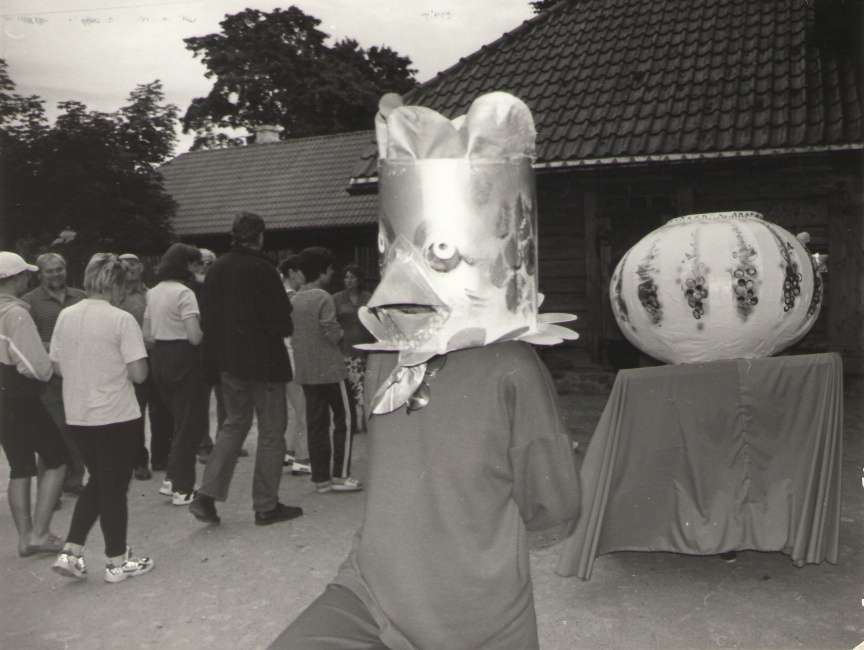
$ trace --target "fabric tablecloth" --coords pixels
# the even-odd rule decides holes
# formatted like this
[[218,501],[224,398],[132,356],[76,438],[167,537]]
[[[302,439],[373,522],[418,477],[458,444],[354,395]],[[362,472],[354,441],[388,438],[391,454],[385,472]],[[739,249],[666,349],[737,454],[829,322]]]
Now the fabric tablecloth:
[[617,551],[659,551],[705,555],[737,550],[780,551],[790,556],[795,565],[838,561],[842,440],[842,361],[837,353],[722,361],[619,371],[605,410],[587,449],[582,467],[582,513],[571,525],[560,556],[557,574],[589,579],[596,556]]

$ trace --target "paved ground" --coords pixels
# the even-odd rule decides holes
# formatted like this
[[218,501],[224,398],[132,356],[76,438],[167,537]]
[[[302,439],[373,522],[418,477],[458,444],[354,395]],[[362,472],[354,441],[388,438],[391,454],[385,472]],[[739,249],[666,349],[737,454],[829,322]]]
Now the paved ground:
[[[282,501],[303,506],[307,515],[293,522],[265,527],[253,526],[250,498],[252,459],[240,459],[229,503],[220,507],[223,525],[207,528],[157,493],[161,474],[146,482],[134,481],[130,492],[130,543],[158,563],[152,574],[112,586],[101,581],[101,535],[94,529],[88,556],[93,576],[78,584],[51,573],[52,557],[17,558],[14,528],[5,500],[9,469],[3,457],[0,466],[0,640],[1,650],[153,648],[264,648],[324,587],[349,549],[350,539],[362,516],[364,494],[317,495],[307,479],[286,474],[282,484]],[[852,649],[864,640],[864,581],[862,470],[862,382],[847,382],[840,564],[795,568],[783,554],[746,552],[732,565],[714,558],[658,553],[619,553],[598,558],[590,582],[555,575],[563,527],[531,535],[531,558],[542,647],[546,650],[678,648],[810,648]],[[608,395],[603,393],[563,395],[573,437],[585,448]],[[64,506],[55,516],[54,531],[65,535],[71,514],[72,499],[64,497]],[[355,458],[356,476],[365,478],[365,435],[359,435]],[[246,444],[254,450],[254,436]]]

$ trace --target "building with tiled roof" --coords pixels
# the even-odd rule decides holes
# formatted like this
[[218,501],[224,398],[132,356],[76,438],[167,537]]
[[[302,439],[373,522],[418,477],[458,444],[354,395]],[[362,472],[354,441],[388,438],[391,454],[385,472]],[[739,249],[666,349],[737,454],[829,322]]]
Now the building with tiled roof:
[[[473,100],[490,91],[506,91],[526,101],[536,121],[540,244],[540,288],[546,295],[545,310],[577,312],[580,339],[570,348],[577,363],[633,364],[638,358],[621,338],[604,298],[613,264],[636,241],[671,218],[687,214],[733,210],[755,210],[794,233],[809,231],[813,250],[828,253],[827,302],[814,330],[797,348],[802,351],[831,349],[843,352],[848,366],[863,367],[864,265],[862,214],[862,24],[860,3],[835,0],[564,0],[452,66],[405,97],[405,103],[430,107],[451,118],[465,113]],[[353,191],[376,186],[376,147],[369,146],[351,174]]]
[[[656,0],[565,0],[462,60],[407,96],[408,103],[429,107],[451,118],[465,113],[475,97],[498,89],[518,96],[531,108],[537,127],[537,170],[559,169],[861,150],[864,128],[862,117],[860,51],[830,51],[832,24],[818,25],[820,5],[846,6],[851,30],[861,3],[817,0]],[[353,178],[355,186],[376,177],[375,148],[368,148]]]
[[362,260],[375,269],[374,255],[367,246],[355,252],[356,243],[375,236],[377,220],[377,197],[373,194],[352,195],[346,191],[351,169],[365,147],[375,137],[370,131],[268,142],[222,149],[195,151],[182,154],[161,167],[166,190],[179,205],[173,222],[174,230],[182,239],[219,251],[227,250],[231,220],[238,211],[245,210],[260,213],[265,219],[268,230],[265,245],[274,257],[292,251],[296,252],[309,245],[322,245],[333,249],[340,264]]
[[[838,0],[564,0],[452,66],[405,97],[406,103],[427,106],[451,118],[464,113],[475,98],[490,91],[507,91],[523,99],[532,110],[538,131],[537,175],[540,240],[540,289],[546,296],[544,310],[577,313],[580,340],[562,348],[574,364],[629,365],[637,361],[621,338],[604,298],[614,263],[633,243],[674,216],[705,212],[753,210],[792,232],[809,231],[813,250],[829,254],[829,272],[825,279],[826,302],[816,326],[798,346],[800,351],[834,350],[842,352],[848,367],[864,368],[864,223],[862,216],[862,154],[864,134],[862,111],[862,20],[859,3]],[[176,232],[206,242],[208,222],[221,228],[240,196],[254,209],[249,183],[267,183],[272,202],[259,208],[282,232],[279,248],[333,236],[344,259],[354,257],[373,269],[375,252],[376,148],[369,133],[186,154],[166,167],[169,189],[180,204]],[[170,166],[194,165],[219,169],[219,176],[200,188],[182,187]],[[327,180],[326,194],[337,197],[332,204],[310,192],[319,175]],[[238,181],[258,157],[256,179]],[[269,148],[286,152],[285,157],[263,159]],[[356,204],[342,196],[348,185]]]

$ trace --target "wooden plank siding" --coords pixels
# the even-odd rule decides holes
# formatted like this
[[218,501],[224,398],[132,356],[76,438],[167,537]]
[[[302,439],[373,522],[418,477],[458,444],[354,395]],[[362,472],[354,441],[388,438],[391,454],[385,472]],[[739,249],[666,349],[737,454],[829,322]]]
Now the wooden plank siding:
[[580,340],[563,344],[571,355],[581,359],[587,346],[585,335],[588,316],[586,310],[586,296],[588,277],[585,264],[585,246],[584,221],[580,194],[576,192],[570,175],[549,175],[537,177],[538,209],[538,252],[539,290],[545,296],[540,312],[559,312],[575,314],[578,320],[566,325],[580,333]]
[[809,353],[829,350],[841,352],[850,371],[861,371],[864,343],[862,332],[864,305],[864,262],[860,166],[856,158],[821,157],[668,165],[664,170],[656,166],[606,172],[575,170],[538,179],[540,247],[540,288],[547,297],[543,311],[567,311],[580,316],[575,328],[582,336],[577,344],[594,363],[605,364],[603,347],[608,327],[616,327],[603,301],[611,271],[622,251],[671,218],[687,214],[746,210],[755,211],[794,234],[808,232],[810,251],[828,254],[828,273],[823,276],[825,299],[819,319],[808,334],[789,353]]

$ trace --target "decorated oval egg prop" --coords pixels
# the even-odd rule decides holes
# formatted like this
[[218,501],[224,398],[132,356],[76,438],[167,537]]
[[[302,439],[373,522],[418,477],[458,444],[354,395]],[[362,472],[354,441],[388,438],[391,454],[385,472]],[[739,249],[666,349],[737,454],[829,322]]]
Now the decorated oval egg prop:
[[611,305],[619,327],[628,340],[647,354],[659,360],[675,364],[738,358],[763,357],[778,353],[805,336],[817,318],[822,299],[821,278],[808,250],[798,238],[754,212],[731,212],[692,215],[676,218],[646,236],[626,253],[615,269],[610,284]]

